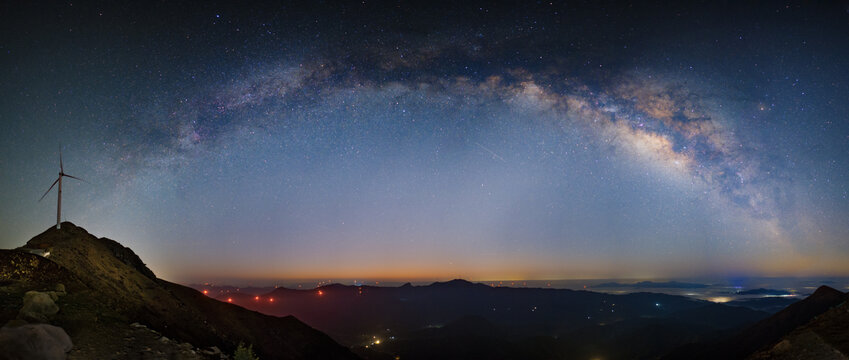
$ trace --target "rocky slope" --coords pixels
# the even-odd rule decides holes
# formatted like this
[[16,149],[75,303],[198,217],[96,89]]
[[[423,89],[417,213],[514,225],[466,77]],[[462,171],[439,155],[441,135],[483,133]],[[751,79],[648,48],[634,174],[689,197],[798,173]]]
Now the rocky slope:
[[[829,354],[835,351],[839,354],[849,346],[849,317],[844,314],[847,310],[846,304],[847,294],[826,286],[821,286],[810,296],[793,304],[769,317],[718,342],[693,344],[682,347],[664,357],[664,359],[741,359],[749,357],[762,358],[771,358],[780,354],[791,354],[786,358],[803,359],[827,359],[822,354]],[[795,344],[797,352],[790,351],[791,344]],[[819,334],[826,336],[831,340],[826,341]],[[827,345],[827,341],[837,345]]]
[[[64,329],[75,344],[69,354],[69,358],[218,358],[217,349],[230,354],[240,342],[251,344],[262,359],[355,359],[355,355],[322,333],[291,317],[272,317],[209,298],[195,290],[157,278],[131,250],[110,239],[98,238],[69,222],[64,222],[60,230],[51,228],[32,239],[21,249],[0,251],[0,322],[20,326],[21,299],[27,291],[53,289],[58,283],[66,286],[67,294],[56,301],[61,310],[46,321]],[[49,253],[48,257],[33,255],[34,250]]]
[[759,351],[748,358],[753,359],[835,359],[844,360],[849,359],[849,302],[845,301],[841,304],[817,316],[806,324],[795,329],[783,338],[775,345],[768,349]]

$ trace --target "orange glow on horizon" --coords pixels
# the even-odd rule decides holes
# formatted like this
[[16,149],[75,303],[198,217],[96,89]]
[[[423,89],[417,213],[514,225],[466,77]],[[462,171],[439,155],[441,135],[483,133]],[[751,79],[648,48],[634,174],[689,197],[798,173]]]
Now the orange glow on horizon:
[[208,295],[208,290],[204,290],[202,291],[204,295]]
[[231,303],[232,303],[232,298],[228,298],[227,301]]
[[[779,251],[782,261],[775,261],[775,256],[747,258],[745,264],[738,264],[737,259],[732,257],[716,263],[706,263],[681,259],[661,262],[646,258],[630,258],[622,256],[605,256],[565,259],[545,254],[530,256],[519,255],[512,258],[495,258],[470,264],[439,267],[422,260],[396,261],[374,264],[353,264],[342,261],[330,261],[335,264],[317,269],[308,264],[298,268],[270,271],[260,265],[250,268],[236,268],[234,273],[223,275],[219,274],[220,269],[209,269],[181,275],[177,282],[194,283],[218,277],[230,279],[245,279],[255,282],[278,283],[283,280],[299,284],[298,288],[310,288],[331,283],[328,279],[338,278],[343,273],[342,283],[348,283],[348,279],[369,279],[368,283],[382,285],[388,282],[405,283],[444,281],[459,279],[498,285],[499,281],[517,286],[526,280],[544,281],[559,280],[626,279],[663,279],[683,271],[693,277],[722,276],[729,273],[768,277],[797,276],[849,276],[849,271],[843,259],[834,254],[817,254],[821,256],[807,256]],[[213,289],[206,294],[220,294]],[[618,264],[614,268],[609,264]]]
[[[234,264],[235,273],[219,274],[220,269],[197,270],[196,274],[182,275],[206,280],[220,276],[230,279],[250,279],[250,281],[276,283],[282,280],[299,282],[308,284],[314,280],[313,285],[302,285],[302,287],[314,287],[333,283],[331,279],[338,278],[340,274],[345,274],[343,283],[350,279],[369,279],[371,284],[382,285],[386,282],[422,282],[445,281],[459,278],[477,281],[497,280],[502,281],[514,281],[518,284],[525,280],[557,280],[575,278],[599,278],[604,279],[626,277],[616,273],[611,273],[606,265],[612,260],[604,258],[592,258],[570,259],[565,264],[562,258],[546,254],[542,255],[534,254],[492,258],[469,265],[438,266],[428,261],[424,257],[411,259],[402,257],[386,262],[356,263],[346,259],[334,259],[328,267],[326,263],[320,267],[312,263],[303,264],[270,271],[260,263],[245,268],[245,264]],[[624,266],[646,267],[644,263],[637,262],[630,264]],[[623,260],[616,258],[617,263]],[[197,281],[193,279],[184,282]]]
[[260,297],[259,296],[255,296],[255,300],[258,301],[260,300]]
[[319,296],[322,296],[323,295],[323,291],[319,290],[318,293]]
[[274,298],[269,298],[269,302],[274,302]]

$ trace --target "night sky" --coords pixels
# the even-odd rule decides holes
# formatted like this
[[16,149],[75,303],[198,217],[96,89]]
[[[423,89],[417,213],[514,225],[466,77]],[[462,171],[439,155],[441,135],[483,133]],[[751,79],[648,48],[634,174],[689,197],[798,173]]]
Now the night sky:
[[849,275],[849,8],[846,3],[729,2],[638,4],[611,2],[520,2],[512,5],[346,1],[295,5],[162,2],[94,5],[74,1],[37,5],[25,2],[3,2],[0,18],[0,248],[16,248],[55,222],[56,193],[37,202],[57,176],[60,146],[66,172],[90,183],[64,179],[63,219],[133,248],[158,276],[175,281],[306,278],[337,279],[466,279],[670,278],[700,276],[800,276]]

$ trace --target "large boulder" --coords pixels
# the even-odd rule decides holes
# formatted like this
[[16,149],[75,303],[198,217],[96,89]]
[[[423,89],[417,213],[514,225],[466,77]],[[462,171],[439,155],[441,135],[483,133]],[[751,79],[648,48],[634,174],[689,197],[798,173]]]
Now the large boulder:
[[65,359],[67,353],[73,346],[70,338],[62,328],[47,324],[29,324],[16,327],[6,327],[0,328],[0,359],[5,360],[42,360]]
[[35,291],[29,291],[25,293],[23,301],[23,306],[20,311],[19,318],[32,322],[46,322],[50,316],[55,315],[59,310],[52,297],[47,293]]

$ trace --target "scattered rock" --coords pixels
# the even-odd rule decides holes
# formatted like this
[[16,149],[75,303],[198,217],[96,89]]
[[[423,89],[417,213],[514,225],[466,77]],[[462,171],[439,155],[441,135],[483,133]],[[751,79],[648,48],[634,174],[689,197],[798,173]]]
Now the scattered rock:
[[215,346],[213,346],[206,350],[203,350],[202,352],[207,355],[217,355],[221,354],[221,353],[220,349]]
[[61,295],[65,295],[66,293],[65,287],[62,283],[56,285],[54,291],[55,291]]
[[25,293],[22,307],[19,314],[19,318],[33,322],[46,322],[49,316],[55,315],[60,310],[49,294],[36,291],[29,291]]
[[14,360],[36,360],[65,359],[67,353],[73,346],[70,338],[63,329],[52,325],[44,324],[27,324],[16,327],[6,327],[0,328],[0,354],[3,354],[3,359]]
[[163,337],[159,338],[159,341],[163,343],[167,343],[170,342],[170,339],[166,338],[168,337],[162,336]]
[[148,327],[137,322],[133,322],[135,323],[130,324],[131,327],[136,328],[144,329]]

